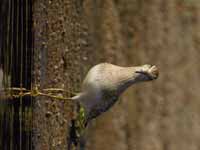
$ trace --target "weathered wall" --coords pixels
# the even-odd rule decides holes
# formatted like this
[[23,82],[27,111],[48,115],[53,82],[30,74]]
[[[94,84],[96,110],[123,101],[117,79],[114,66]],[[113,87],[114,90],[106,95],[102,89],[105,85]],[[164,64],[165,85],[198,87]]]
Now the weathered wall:
[[[40,89],[47,88],[62,88],[71,91],[79,91],[83,75],[83,74],[87,68],[87,62],[90,60],[87,53],[89,52],[87,36],[87,28],[83,19],[81,4],[75,0],[67,0],[47,1],[35,0],[33,6],[33,17],[34,31],[35,67],[35,83],[40,85]],[[33,114],[34,140],[34,148],[40,150],[51,149],[62,150],[67,149],[70,122],[72,118],[72,103],[69,101],[55,100],[44,97],[40,97],[35,100]],[[70,94],[66,94],[65,97],[70,96]]]
[[[37,80],[43,89],[50,86],[61,87],[73,91],[79,90],[81,82],[88,68],[94,64],[105,61],[121,65],[137,65],[147,63],[156,64],[160,69],[161,74],[159,79],[154,82],[135,86],[125,93],[122,99],[108,112],[91,122],[87,130],[85,138],[86,145],[85,149],[92,150],[152,150],[178,150],[199,149],[199,124],[200,120],[199,116],[198,87],[200,81],[198,73],[200,69],[197,61],[200,56],[198,49],[200,44],[200,33],[199,29],[200,21],[200,5],[198,1],[192,0],[188,1],[172,0],[166,1],[162,0],[151,0],[147,1],[141,0],[90,0],[40,1],[34,1],[34,18],[35,46],[36,54],[39,54],[36,66],[40,71],[36,72]],[[69,102],[55,101],[44,98],[39,98],[35,104],[34,117],[35,140],[37,149],[66,149],[68,131],[68,127],[70,120],[71,105]]]

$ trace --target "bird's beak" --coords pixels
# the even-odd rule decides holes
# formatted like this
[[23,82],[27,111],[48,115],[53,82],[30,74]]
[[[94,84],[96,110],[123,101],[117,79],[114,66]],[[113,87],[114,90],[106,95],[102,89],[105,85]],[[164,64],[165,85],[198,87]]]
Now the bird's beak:
[[137,71],[135,72],[138,73],[145,75],[146,76],[147,76],[149,80],[153,80],[158,78],[159,74],[158,68],[154,65],[153,66],[151,65],[146,65],[143,67],[145,68]]

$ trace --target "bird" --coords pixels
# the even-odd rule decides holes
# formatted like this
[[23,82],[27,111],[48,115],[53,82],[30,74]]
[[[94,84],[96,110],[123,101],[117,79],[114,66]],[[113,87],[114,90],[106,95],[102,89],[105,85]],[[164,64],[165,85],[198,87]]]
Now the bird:
[[149,81],[157,79],[159,74],[158,68],[154,65],[150,65],[148,64],[139,66],[131,67],[123,67],[108,63],[100,63],[91,68],[88,72],[82,84],[81,92],[74,96],[72,99],[80,103],[81,109],[82,116],[85,117],[85,126],[91,120],[97,117],[103,113],[107,111],[114,105],[125,90],[132,85],[138,83],[146,81]]

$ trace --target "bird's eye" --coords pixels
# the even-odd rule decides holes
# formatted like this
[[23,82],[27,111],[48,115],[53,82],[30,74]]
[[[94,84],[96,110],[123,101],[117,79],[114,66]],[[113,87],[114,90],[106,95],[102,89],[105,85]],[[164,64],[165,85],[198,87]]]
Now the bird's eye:
[[146,75],[147,73],[143,71],[136,71],[136,73],[140,73],[141,74]]

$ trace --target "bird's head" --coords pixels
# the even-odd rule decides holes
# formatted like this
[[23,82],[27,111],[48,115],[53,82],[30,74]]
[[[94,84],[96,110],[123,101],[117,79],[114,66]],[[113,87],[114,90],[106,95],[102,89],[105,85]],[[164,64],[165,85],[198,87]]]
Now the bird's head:
[[117,85],[117,90],[120,94],[121,93],[126,89],[133,84],[142,82],[147,81],[149,81],[154,80],[158,78],[159,72],[157,67],[153,65],[146,64],[146,65],[139,66],[133,67],[124,67],[124,68],[118,76],[118,81],[119,81]]
[[148,81],[153,80],[158,78],[159,72],[157,67],[153,65],[152,65],[147,64],[142,66],[136,67],[135,67],[134,71],[134,75],[133,77],[136,82],[139,81]]

